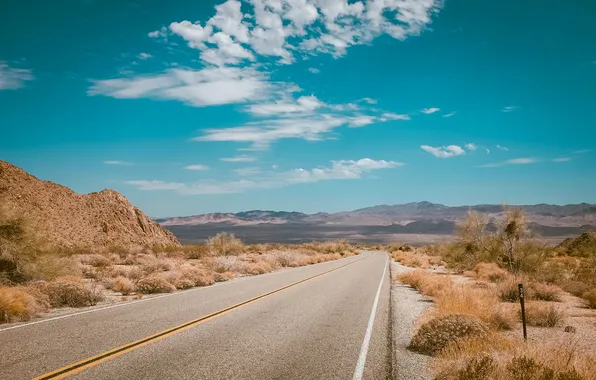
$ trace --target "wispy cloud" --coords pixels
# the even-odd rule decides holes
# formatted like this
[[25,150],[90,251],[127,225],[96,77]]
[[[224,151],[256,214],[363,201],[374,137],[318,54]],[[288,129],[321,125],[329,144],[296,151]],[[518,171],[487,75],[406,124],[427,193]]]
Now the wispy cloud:
[[465,145],[466,149],[471,150],[469,151],[473,151],[477,150],[478,147],[473,143],[469,143]]
[[114,160],[107,160],[102,163],[109,165],[115,165],[128,166],[132,166],[133,164],[134,163],[124,161]]
[[432,114],[440,111],[440,108],[426,108],[421,110],[421,112],[425,114]]
[[454,116],[454,115],[458,112],[455,111],[451,112],[442,116],[442,117],[447,118]]
[[440,158],[448,158],[465,154],[465,152],[460,146],[454,145],[445,146],[439,147],[434,147],[426,145],[422,145],[421,148],[425,151],[432,154],[434,156]]
[[559,158],[555,158],[550,161],[554,162],[566,162],[571,161],[571,158],[569,157],[557,157]]
[[242,168],[234,169],[233,172],[241,176],[252,176],[261,173],[261,169],[257,167],[245,167],[247,168]]
[[316,74],[320,73],[320,69],[314,67],[310,67],[309,69],[308,67],[308,71],[314,74]]
[[501,112],[507,113],[515,111],[518,107],[516,106],[507,106],[502,109],[501,108]]
[[572,153],[577,154],[582,154],[591,152],[594,150],[588,149],[583,149],[581,150],[577,150],[572,152]]
[[34,77],[31,70],[18,68],[14,68],[9,66],[6,62],[0,61],[0,90],[12,90],[22,88],[25,84],[26,81],[32,81]]
[[503,151],[509,151],[509,148],[504,146],[498,145],[496,145],[496,148]]
[[[220,194],[239,193],[249,190],[283,187],[303,183],[312,183],[330,180],[353,180],[362,178],[367,173],[377,170],[394,168],[404,164],[399,162],[382,160],[375,160],[368,158],[357,160],[348,160],[332,161],[330,166],[307,169],[300,168],[283,172],[261,173],[260,177],[250,180],[243,179],[226,181],[209,180],[191,183],[167,182],[156,180],[139,180],[127,181],[126,183],[136,187],[140,190],[148,191],[167,190],[189,195],[210,194]],[[238,175],[248,175],[246,172],[242,173]]]
[[240,156],[231,157],[227,158],[222,158],[219,160],[226,162],[253,162],[257,160],[256,157],[248,156],[244,155],[240,155]]
[[487,164],[485,165],[480,165],[479,167],[489,168],[492,167],[498,167],[508,165],[520,165],[531,164],[536,163],[540,161],[540,159],[535,157],[531,157],[527,158],[520,158],[512,159],[500,162]]
[[197,164],[193,164],[195,165],[190,165],[185,167],[185,169],[193,171],[204,171],[209,170],[209,167],[205,165]]
[[361,101],[365,102],[372,105],[376,104],[379,102],[375,99],[370,98],[368,97],[364,97],[366,98],[362,98]]

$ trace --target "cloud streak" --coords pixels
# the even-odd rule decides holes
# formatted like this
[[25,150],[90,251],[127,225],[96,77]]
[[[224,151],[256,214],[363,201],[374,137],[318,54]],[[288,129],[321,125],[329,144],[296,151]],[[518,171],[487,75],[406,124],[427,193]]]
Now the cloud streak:
[[0,61],[0,90],[15,90],[24,87],[26,81],[32,81],[34,77],[31,70],[10,67],[6,62]]
[[124,161],[114,160],[107,160],[103,162],[103,163],[107,165],[111,165],[128,166],[132,166],[133,164],[134,163]]
[[434,147],[426,145],[422,145],[420,148],[436,157],[441,158],[448,158],[456,156],[464,155],[465,151],[460,146],[454,145],[445,146],[439,147]]
[[237,174],[242,176],[251,175],[260,175],[253,180],[243,179],[225,181],[211,180],[201,181],[192,183],[168,182],[157,180],[133,180],[125,182],[143,191],[175,191],[181,194],[190,195],[220,194],[241,193],[249,190],[260,189],[276,188],[305,183],[313,183],[331,180],[352,180],[361,179],[366,174],[376,170],[389,169],[404,165],[399,162],[364,158],[357,160],[346,160],[332,161],[330,166],[307,169],[300,168],[283,172],[260,173],[253,168],[236,169]]
[[486,168],[499,167],[509,165],[523,165],[536,163],[540,161],[540,159],[535,157],[530,157],[526,158],[520,158],[510,159],[505,161],[494,163],[487,164],[479,166],[479,167]]

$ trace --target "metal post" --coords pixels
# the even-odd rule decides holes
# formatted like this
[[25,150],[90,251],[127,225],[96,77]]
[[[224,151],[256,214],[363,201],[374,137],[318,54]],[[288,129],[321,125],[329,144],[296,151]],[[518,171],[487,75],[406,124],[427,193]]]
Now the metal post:
[[521,311],[523,330],[523,334],[524,340],[527,340],[526,318],[525,311],[525,302],[524,288],[523,284],[518,284],[520,302],[521,306]]

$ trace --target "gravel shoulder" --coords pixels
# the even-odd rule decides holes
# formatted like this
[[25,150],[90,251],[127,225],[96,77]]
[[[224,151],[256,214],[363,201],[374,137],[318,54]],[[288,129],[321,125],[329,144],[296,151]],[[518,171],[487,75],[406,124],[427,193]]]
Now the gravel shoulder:
[[[428,368],[430,357],[413,352],[407,349],[414,331],[417,320],[422,313],[431,306],[431,298],[422,295],[408,286],[398,282],[394,283],[392,282],[390,294],[391,300],[391,310],[393,361],[392,365],[393,371],[393,379],[398,380],[428,380],[432,379]],[[414,269],[402,265],[392,260],[391,265],[391,279],[395,278],[399,274],[410,271]]]

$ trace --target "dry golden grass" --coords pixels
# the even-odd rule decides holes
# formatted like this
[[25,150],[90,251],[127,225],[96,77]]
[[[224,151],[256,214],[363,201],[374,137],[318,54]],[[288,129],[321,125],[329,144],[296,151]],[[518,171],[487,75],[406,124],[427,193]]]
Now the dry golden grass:
[[72,276],[64,276],[48,282],[42,281],[35,283],[32,286],[40,292],[48,296],[48,301],[52,307],[76,307],[91,306],[96,304],[101,301],[104,297],[100,289],[94,286],[84,283],[80,278]]
[[474,380],[478,379],[495,380],[516,380],[521,379],[536,380],[596,380],[596,357],[584,354],[577,349],[573,341],[569,341],[564,344],[551,344],[540,342],[526,342],[516,339],[510,339],[494,332],[489,337],[459,341],[444,348],[431,363],[432,372],[437,380]]
[[431,256],[423,253],[419,250],[413,249],[408,246],[409,250],[405,251],[401,250],[390,251],[393,259],[403,265],[410,267],[427,269],[435,266],[442,265],[442,262],[440,258],[435,256]]
[[113,281],[111,289],[116,292],[120,292],[122,295],[126,296],[132,293],[136,290],[136,288],[133,282],[127,278],[125,277],[118,277]]
[[562,290],[560,287],[553,285],[549,285],[537,282],[532,282],[529,286],[530,293],[530,297],[535,300],[554,302],[561,302]]
[[507,279],[510,275],[508,271],[500,267],[494,263],[486,263],[483,262],[476,264],[472,271],[465,272],[465,275],[476,279],[485,281],[494,282],[501,282]]
[[207,248],[212,255],[223,256],[236,255],[241,253],[245,247],[242,241],[234,236],[234,234],[228,234],[222,232],[213,237],[209,238],[206,244]]
[[525,310],[527,324],[531,326],[544,327],[555,327],[560,325],[564,322],[566,315],[562,309],[551,303],[534,301],[526,303]]
[[35,316],[39,313],[47,310],[50,305],[45,298],[34,292],[29,291],[22,287],[14,287],[0,286],[0,323],[23,321],[28,320]]
[[585,302],[586,306],[592,309],[596,309],[596,288],[590,290],[585,292],[582,294],[582,298]]
[[144,294],[167,293],[173,292],[176,288],[164,278],[156,274],[143,278],[137,282],[136,286],[138,292]]

